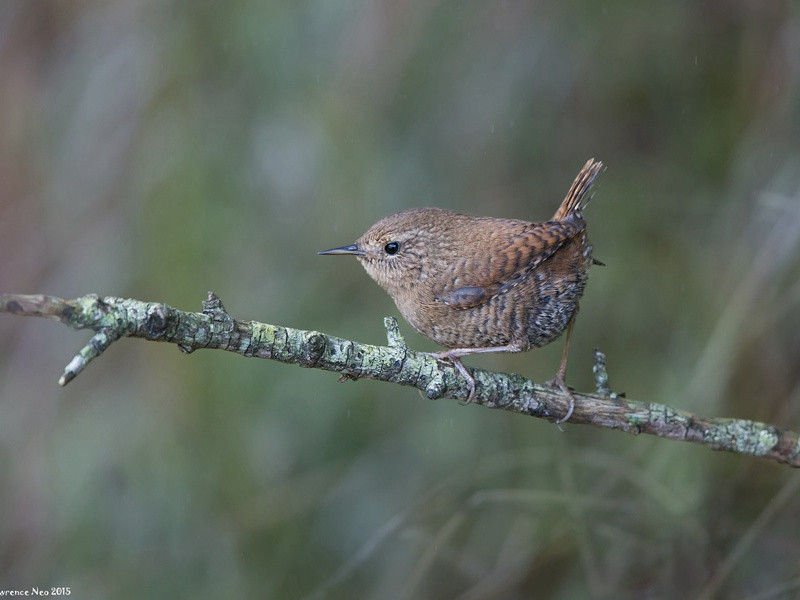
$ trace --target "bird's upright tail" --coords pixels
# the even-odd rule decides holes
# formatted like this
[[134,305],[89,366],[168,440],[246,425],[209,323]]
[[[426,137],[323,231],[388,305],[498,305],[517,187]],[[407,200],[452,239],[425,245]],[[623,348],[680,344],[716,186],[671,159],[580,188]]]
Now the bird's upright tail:
[[588,201],[587,194],[590,190],[595,180],[603,168],[603,163],[592,158],[583,167],[576,177],[566,197],[554,215],[553,220],[561,220],[574,213],[580,212],[585,206]]

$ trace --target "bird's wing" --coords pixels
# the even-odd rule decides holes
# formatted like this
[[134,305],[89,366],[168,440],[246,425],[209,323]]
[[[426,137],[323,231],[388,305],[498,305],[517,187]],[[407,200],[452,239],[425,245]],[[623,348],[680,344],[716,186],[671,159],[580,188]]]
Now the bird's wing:
[[493,297],[506,291],[523,280],[543,262],[550,258],[560,248],[584,230],[584,224],[581,218],[568,218],[562,220],[528,224],[524,227],[503,235],[495,235],[489,240],[474,244],[474,251],[462,257],[452,268],[453,277],[447,279],[444,285],[435,295],[435,301],[459,309],[467,309],[486,303]]

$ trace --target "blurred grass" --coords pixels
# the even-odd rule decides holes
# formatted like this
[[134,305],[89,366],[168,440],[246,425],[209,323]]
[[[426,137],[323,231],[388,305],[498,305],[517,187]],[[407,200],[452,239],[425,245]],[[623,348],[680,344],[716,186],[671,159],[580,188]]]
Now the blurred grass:
[[[613,387],[634,397],[710,414],[762,420],[800,428],[800,354],[798,313],[800,262],[800,10],[791,2],[556,3],[386,2],[37,1],[7,0],[0,13],[0,290],[73,296],[94,292],[162,301],[196,310],[207,289],[215,290],[235,317],[294,325],[379,344],[383,338],[382,317],[397,310],[356,264],[317,257],[315,250],[351,242],[378,218],[406,207],[433,205],[479,214],[540,220],[552,214],[578,168],[592,155],[608,164],[587,215],[596,255],[609,266],[593,270],[575,332],[568,380],[579,389],[591,388],[591,348],[607,352]],[[209,352],[184,356],[166,345],[121,341],[64,391],[54,385],[63,367],[86,337],[53,324],[3,317],[0,327],[0,589],[71,585],[75,597],[474,598],[581,597],[777,597],[798,592],[798,514],[779,491],[794,489],[797,475],[786,468],[691,446],[569,426],[563,434],[546,423],[445,402],[427,402],[411,391],[373,382],[339,383],[329,374]],[[559,343],[523,355],[482,357],[470,363],[548,379],[562,351]],[[411,346],[434,348],[403,325]]]

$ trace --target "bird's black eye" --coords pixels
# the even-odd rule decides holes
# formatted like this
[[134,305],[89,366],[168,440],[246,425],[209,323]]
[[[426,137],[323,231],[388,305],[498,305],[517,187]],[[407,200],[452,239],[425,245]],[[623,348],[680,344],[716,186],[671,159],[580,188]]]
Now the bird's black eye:
[[390,255],[392,255],[396,254],[399,250],[400,246],[398,242],[388,242],[384,247],[385,252]]

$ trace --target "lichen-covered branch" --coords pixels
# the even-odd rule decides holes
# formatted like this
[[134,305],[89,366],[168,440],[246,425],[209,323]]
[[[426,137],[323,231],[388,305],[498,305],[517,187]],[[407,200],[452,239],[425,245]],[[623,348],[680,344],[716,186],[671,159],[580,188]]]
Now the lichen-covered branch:
[[[88,329],[97,332],[69,363],[59,381],[64,386],[112,343],[123,336],[173,343],[186,353],[201,348],[217,349],[340,373],[340,379],[367,378],[416,387],[430,399],[445,397],[463,400],[469,395],[466,383],[451,363],[408,349],[393,318],[386,318],[388,346],[377,346],[355,342],[314,331],[306,331],[251,321],[239,321],[232,318],[215,295],[210,292],[200,313],[181,311],[162,303],[89,295],[71,300],[41,295],[0,295],[0,312],[23,316],[35,316],[56,319],[73,329]],[[701,444],[714,449],[767,458],[794,466],[800,466],[800,441],[796,432],[766,424],[745,420],[703,417],[660,404],[634,401],[613,394],[609,385],[604,356],[596,351],[594,371],[598,389],[594,394],[576,393],[576,406],[568,423],[583,424]],[[471,369],[477,388],[473,403],[552,420],[558,419],[568,407],[569,401],[561,391],[537,384],[519,375]]]

